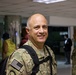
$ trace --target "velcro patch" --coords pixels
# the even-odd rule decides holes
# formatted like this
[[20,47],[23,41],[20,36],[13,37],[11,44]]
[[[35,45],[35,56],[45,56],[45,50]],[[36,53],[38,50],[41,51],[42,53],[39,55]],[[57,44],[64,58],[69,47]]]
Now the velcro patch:
[[20,69],[24,66],[22,64],[15,59],[14,59],[12,63],[11,64],[12,67],[19,71],[20,71]]

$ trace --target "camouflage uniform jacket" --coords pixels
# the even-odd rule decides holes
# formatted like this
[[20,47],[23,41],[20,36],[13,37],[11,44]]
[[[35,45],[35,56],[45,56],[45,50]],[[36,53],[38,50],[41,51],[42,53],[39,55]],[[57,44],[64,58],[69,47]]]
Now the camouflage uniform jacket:
[[71,60],[72,58],[72,75],[76,75],[76,47],[75,47],[72,53]]
[[[7,63],[6,71],[6,75],[31,75],[32,71],[32,69],[34,66],[34,65],[33,61],[31,57],[25,49],[21,48],[20,48],[14,52],[9,58],[8,62]],[[43,49],[41,50],[37,49],[32,43],[32,42],[28,40],[25,44],[25,45],[29,45],[33,47],[33,48],[36,52],[38,56],[40,62],[41,59],[42,61],[44,56],[44,58],[47,57],[49,55],[46,49],[45,50],[45,46],[43,51]],[[37,75],[50,75],[51,71],[50,73],[50,68],[49,61],[45,62],[41,64],[40,64],[38,73],[35,74]],[[57,71],[57,64],[56,63],[54,54],[52,50],[48,47],[52,57],[52,65],[53,75],[56,75]]]

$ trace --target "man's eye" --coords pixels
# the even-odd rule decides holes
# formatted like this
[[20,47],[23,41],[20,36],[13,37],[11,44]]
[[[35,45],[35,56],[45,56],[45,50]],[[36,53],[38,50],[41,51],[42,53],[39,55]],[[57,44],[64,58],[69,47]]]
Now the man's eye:
[[47,26],[43,26],[44,29],[47,29],[49,27]]
[[33,28],[38,29],[39,29],[39,26]]

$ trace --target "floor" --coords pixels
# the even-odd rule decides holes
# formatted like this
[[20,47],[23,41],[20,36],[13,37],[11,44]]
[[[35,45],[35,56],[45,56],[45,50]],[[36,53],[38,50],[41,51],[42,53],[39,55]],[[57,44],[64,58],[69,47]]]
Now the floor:
[[57,70],[58,68],[57,72],[58,70],[57,75],[72,75],[72,71],[71,73],[72,69],[71,71],[72,67],[71,69],[72,66],[71,64],[69,65],[64,64],[65,62],[65,61],[62,57],[61,59],[57,60]]
[[71,70],[72,65],[66,65],[65,66],[64,61],[57,61],[58,68],[57,66],[58,70],[57,75],[72,75]]

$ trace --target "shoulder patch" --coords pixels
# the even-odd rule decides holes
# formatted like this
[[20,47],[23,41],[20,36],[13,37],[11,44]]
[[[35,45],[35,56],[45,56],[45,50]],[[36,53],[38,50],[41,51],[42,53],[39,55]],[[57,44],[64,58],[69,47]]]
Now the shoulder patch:
[[14,59],[11,64],[12,67],[19,71],[20,71],[20,69],[24,66],[22,64],[15,59]]

